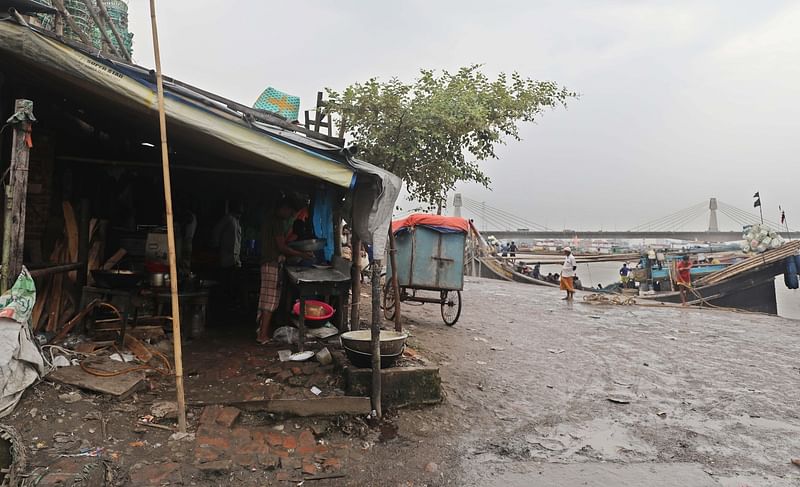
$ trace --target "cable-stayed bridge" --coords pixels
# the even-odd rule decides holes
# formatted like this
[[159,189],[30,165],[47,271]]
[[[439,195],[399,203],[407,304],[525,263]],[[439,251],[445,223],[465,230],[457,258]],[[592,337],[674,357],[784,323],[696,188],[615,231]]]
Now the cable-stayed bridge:
[[[527,240],[563,239],[567,240],[575,238],[586,239],[670,239],[707,242],[724,242],[742,239],[742,227],[762,222],[760,216],[725,203],[713,198],[679,210],[668,215],[642,223],[627,230],[619,231],[596,230],[552,229],[509,212],[457,194],[453,203],[455,214],[471,220],[482,233],[504,240],[510,239]],[[796,232],[780,223],[765,219],[764,224],[789,238]],[[728,230],[723,230],[720,226],[720,220],[727,224]],[[704,229],[697,229],[698,222],[702,222]]]

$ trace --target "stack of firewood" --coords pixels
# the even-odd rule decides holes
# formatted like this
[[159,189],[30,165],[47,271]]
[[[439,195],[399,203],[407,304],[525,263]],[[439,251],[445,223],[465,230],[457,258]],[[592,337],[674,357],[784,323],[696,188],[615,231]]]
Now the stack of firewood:
[[[80,312],[81,290],[77,284],[78,270],[36,278],[37,298],[32,314],[32,325],[34,332],[44,331],[50,333],[58,333],[64,325]],[[78,262],[78,227],[74,209],[68,201],[63,201],[62,206],[65,225],[63,234],[57,241],[49,257],[49,263],[54,265]],[[89,238],[88,271],[103,268],[103,263],[107,222],[91,218],[89,225]],[[87,277],[87,282],[92,283],[91,273]]]

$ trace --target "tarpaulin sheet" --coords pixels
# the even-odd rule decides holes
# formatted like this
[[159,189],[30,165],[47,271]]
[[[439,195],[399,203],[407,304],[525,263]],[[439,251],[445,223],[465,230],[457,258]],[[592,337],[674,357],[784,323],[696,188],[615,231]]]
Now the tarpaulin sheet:
[[[53,77],[52,82],[67,81],[86,92],[137,111],[146,110],[152,112],[154,118],[158,108],[155,87],[151,84],[131,75],[133,69],[148,72],[142,68],[126,65],[91,56],[10,20],[0,21],[0,50],[22,62],[46,71]],[[314,177],[341,187],[351,188],[354,182],[354,169],[300,145],[281,140],[264,131],[251,127],[242,120],[221,111],[189,101],[170,88],[170,83],[165,80],[165,111],[169,122],[183,125],[222,144],[230,150],[245,151],[252,160],[269,170],[282,169],[287,172]]]
[[33,338],[28,324],[36,298],[34,282],[28,271],[24,268],[12,288],[0,297],[0,418],[10,414],[21,398],[25,389],[40,379],[45,373],[44,360]]
[[469,221],[462,218],[428,214],[413,214],[403,219],[392,221],[392,229],[394,233],[417,226],[424,226],[443,233],[457,232],[468,233],[470,226]]

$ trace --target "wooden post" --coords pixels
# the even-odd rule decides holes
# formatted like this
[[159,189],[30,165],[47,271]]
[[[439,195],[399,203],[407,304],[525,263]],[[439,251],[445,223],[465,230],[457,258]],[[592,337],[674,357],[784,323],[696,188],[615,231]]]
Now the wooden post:
[[33,101],[18,98],[15,102],[13,126],[12,150],[9,171],[9,184],[6,190],[6,213],[4,233],[2,291],[10,288],[21,271],[23,263],[25,224],[26,220],[26,203],[31,141],[30,136],[31,122],[36,120],[33,116]]
[[360,329],[360,313],[359,313],[361,289],[361,243],[360,239],[353,230],[351,234],[352,263],[351,270],[351,282],[352,296],[350,316],[350,330],[356,330]]
[[155,60],[161,147],[168,241],[168,256],[170,272],[171,304],[176,387],[178,412],[178,424],[179,432],[186,433],[186,413],[183,375],[180,312],[178,290],[178,279],[175,244],[175,233],[173,215],[170,172],[163,85],[156,16],[155,0],[150,0],[151,23]]
[[372,295],[371,306],[372,310],[371,331],[372,375],[372,409],[376,412],[378,418],[382,417],[381,403],[382,386],[381,381],[381,362],[380,345],[381,317],[382,313],[380,307],[380,285],[381,263],[380,259],[373,259],[371,281]]
[[389,247],[390,263],[392,271],[392,292],[394,293],[395,311],[394,320],[395,330],[399,332],[402,331],[399,282],[398,280],[396,256],[397,250],[395,236],[390,224],[389,233]]

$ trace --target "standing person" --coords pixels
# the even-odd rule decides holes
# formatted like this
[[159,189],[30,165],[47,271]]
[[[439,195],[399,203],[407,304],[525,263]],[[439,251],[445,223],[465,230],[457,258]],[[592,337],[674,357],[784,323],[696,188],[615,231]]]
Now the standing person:
[[688,254],[683,256],[683,259],[676,265],[677,275],[676,284],[679,287],[682,305],[686,306],[686,297],[691,286],[691,272],[692,264]]
[[533,269],[532,276],[533,277],[536,279],[540,279],[541,277],[540,269],[541,265],[540,263],[536,263]]
[[509,253],[510,257],[515,257],[517,252],[518,248],[514,241],[512,241],[509,247]]
[[218,260],[221,284],[224,292],[229,299],[236,299],[237,295],[235,281],[235,274],[241,266],[241,244],[242,230],[240,220],[243,213],[243,206],[241,202],[236,201],[230,203],[228,213],[219,220],[212,231],[212,246],[218,249]]
[[571,248],[567,246],[563,250],[565,258],[562,268],[560,283],[561,290],[565,290],[567,294],[563,300],[572,300],[575,292],[573,281],[577,268],[576,259],[572,253]]
[[630,268],[628,267],[628,263],[626,262],[619,271],[620,279],[623,287],[627,287],[630,278],[629,276],[630,272]]
[[284,197],[267,217],[262,227],[262,236],[261,263],[260,273],[261,279],[258,308],[258,315],[257,342],[262,345],[268,343],[273,332],[273,315],[280,302],[282,287],[281,267],[287,257],[300,257],[313,260],[313,252],[303,252],[290,248],[287,243],[287,237],[292,229],[296,212],[300,209],[300,205],[289,199]]

